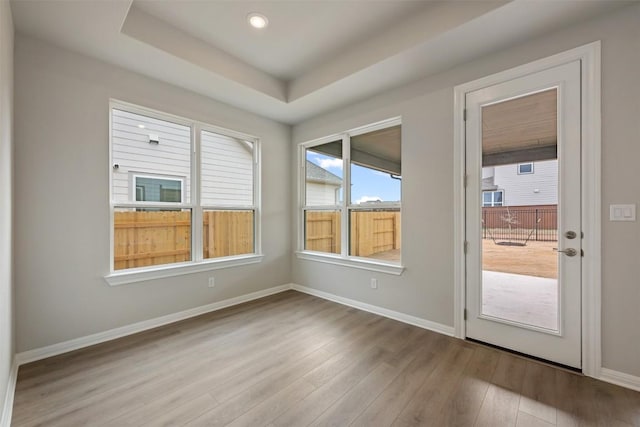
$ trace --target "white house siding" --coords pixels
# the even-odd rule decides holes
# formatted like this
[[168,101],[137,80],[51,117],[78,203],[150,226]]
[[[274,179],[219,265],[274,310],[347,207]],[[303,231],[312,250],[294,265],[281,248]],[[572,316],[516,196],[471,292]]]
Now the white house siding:
[[210,132],[202,131],[201,146],[202,206],[253,206],[253,144],[248,142]]
[[534,173],[530,174],[518,174],[518,164],[494,166],[494,184],[500,189],[504,191],[504,200],[505,206],[551,205],[557,204],[558,200],[558,164],[557,160],[544,161],[534,162]]
[[313,206],[336,205],[340,202],[337,199],[337,190],[340,186],[335,185],[313,182],[307,181],[306,186],[306,206]]
[[[133,176],[137,174],[170,178],[179,178],[184,180],[183,202],[189,202],[190,187],[191,131],[189,127],[120,110],[112,109],[112,166],[117,164],[118,168],[112,168],[112,197],[115,202],[130,202],[135,200]],[[158,145],[149,142],[149,134],[158,135],[159,141]],[[139,124],[145,127],[140,129]]]

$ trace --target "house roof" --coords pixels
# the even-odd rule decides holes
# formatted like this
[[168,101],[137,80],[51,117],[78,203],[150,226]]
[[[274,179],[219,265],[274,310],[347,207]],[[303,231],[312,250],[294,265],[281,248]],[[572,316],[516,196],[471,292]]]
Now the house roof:
[[336,175],[323,168],[308,160],[306,162],[306,181],[311,182],[323,183],[327,184],[342,185],[342,179]]

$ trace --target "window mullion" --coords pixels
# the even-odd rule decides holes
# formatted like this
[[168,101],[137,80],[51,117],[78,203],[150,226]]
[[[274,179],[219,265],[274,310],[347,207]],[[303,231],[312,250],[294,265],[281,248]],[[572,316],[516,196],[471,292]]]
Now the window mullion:
[[298,250],[303,251],[307,248],[305,246],[306,232],[305,228],[306,222],[306,189],[307,185],[306,178],[306,146],[300,145],[298,153],[298,202],[299,206],[298,225]]
[[194,207],[192,215],[193,216],[192,225],[192,245],[193,255],[192,259],[197,262],[203,260],[203,214],[201,204],[201,172],[201,158],[200,154],[201,148],[201,130],[198,124],[192,125],[192,143],[191,158],[192,180],[191,197]]
[[343,177],[343,198],[341,206],[341,256],[347,257],[349,253],[349,231],[350,227],[349,220],[349,211],[348,207],[351,199],[351,193],[350,154],[350,134],[344,134],[342,138]]
[[261,147],[260,142],[256,140],[253,143],[253,198],[252,202],[253,204],[252,208],[253,212],[253,241],[254,245],[253,252],[257,254],[262,254],[261,237],[262,236],[261,229],[261,171],[260,167],[261,163],[260,159],[261,153]]

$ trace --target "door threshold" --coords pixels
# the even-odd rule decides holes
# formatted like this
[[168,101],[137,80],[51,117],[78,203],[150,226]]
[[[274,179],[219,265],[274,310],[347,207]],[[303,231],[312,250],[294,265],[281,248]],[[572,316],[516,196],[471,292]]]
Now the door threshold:
[[578,374],[583,375],[582,369],[573,367],[556,362],[545,359],[520,352],[507,348],[485,342],[471,338],[465,338],[465,341],[499,350],[518,356],[522,358],[527,359],[538,362],[543,364],[562,369],[569,372]]

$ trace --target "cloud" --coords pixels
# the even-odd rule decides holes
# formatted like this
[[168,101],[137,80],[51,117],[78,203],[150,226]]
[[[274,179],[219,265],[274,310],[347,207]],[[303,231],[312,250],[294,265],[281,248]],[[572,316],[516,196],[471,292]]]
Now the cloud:
[[343,162],[342,159],[336,158],[319,158],[315,160],[317,160],[320,167],[326,169],[332,168],[339,169],[341,170],[343,166]]
[[362,196],[356,201],[356,205],[357,204],[368,202],[381,202],[382,200],[382,198],[378,196]]

